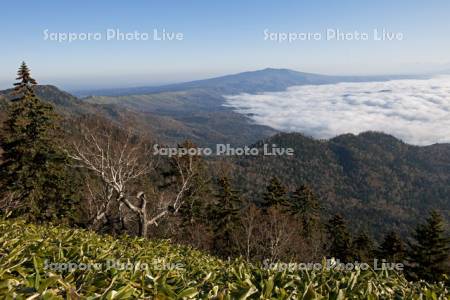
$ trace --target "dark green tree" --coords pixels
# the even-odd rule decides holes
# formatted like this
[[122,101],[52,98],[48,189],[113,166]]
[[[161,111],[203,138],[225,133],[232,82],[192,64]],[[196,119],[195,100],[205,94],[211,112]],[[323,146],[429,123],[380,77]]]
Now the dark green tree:
[[307,237],[311,237],[312,233],[316,230],[320,230],[320,212],[321,208],[318,199],[311,188],[306,185],[303,185],[296,189],[293,193],[290,198],[288,209],[289,213],[297,217],[301,221],[302,225],[302,231],[303,236]]
[[23,216],[33,221],[65,221],[73,219],[75,202],[74,191],[76,185],[71,182],[73,178],[68,169],[67,157],[59,147],[61,143],[59,139],[61,133],[57,124],[58,120],[52,106],[39,100],[34,93],[35,80],[31,77],[30,72],[26,64],[22,63],[18,73],[12,100],[8,108],[8,116],[4,126],[0,144],[4,151],[3,156],[3,161],[0,166],[0,186],[4,197],[10,197],[15,205],[12,209],[12,216]]
[[[176,159],[172,159],[172,167],[173,173],[179,172],[179,164],[189,165],[196,170],[195,175],[191,180],[192,182],[189,187],[184,196],[184,200],[178,212],[181,220],[181,225],[182,229],[186,227],[193,226],[198,223],[207,223],[208,217],[209,195],[212,193],[211,188],[211,182],[210,177],[207,173],[206,165],[200,156],[194,156],[187,154],[186,155],[177,157]],[[196,149],[197,145],[188,140],[177,146],[182,149]]]
[[232,256],[235,251],[233,236],[233,233],[237,225],[239,218],[239,213],[242,207],[242,200],[238,191],[234,190],[231,186],[230,180],[226,177],[223,177],[218,180],[218,186],[219,190],[216,196],[216,200],[213,206],[210,210],[210,221],[213,229],[214,239],[213,243],[214,251],[219,255],[225,257]]
[[403,262],[405,255],[405,245],[403,241],[400,237],[396,231],[390,231],[385,235],[383,240],[378,249],[377,254],[379,258],[384,259],[388,262]]
[[373,259],[375,247],[375,244],[372,238],[364,231],[363,231],[358,234],[358,236],[354,239],[353,243],[352,248],[354,252],[355,258],[357,261],[362,262],[369,262]]
[[279,205],[283,205],[283,206],[287,205],[287,188],[281,183],[277,177],[272,177],[263,196],[263,200],[261,204],[262,210],[266,210],[271,207]]
[[448,265],[445,265],[448,261],[450,246],[450,241],[445,231],[445,225],[442,216],[435,211],[432,211],[424,224],[419,224],[416,228],[412,235],[415,240],[408,242],[407,261],[407,273],[410,278],[415,280],[422,279],[431,282],[443,280],[443,274],[448,273]]
[[346,223],[344,219],[341,215],[337,214],[330,219],[326,225],[326,229],[328,237],[328,242],[326,246],[329,256],[338,259],[342,262],[350,262],[354,257],[352,249],[352,245],[351,236],[348,230]]

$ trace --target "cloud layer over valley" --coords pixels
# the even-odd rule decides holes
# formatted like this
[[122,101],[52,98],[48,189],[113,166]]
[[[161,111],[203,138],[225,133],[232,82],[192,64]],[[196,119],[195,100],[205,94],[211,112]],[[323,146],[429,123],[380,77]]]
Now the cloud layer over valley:
[[310,85],[289,87],[285,92],[273,92],[254,95],[250,94],[244,94],[225,97],[227,106],[234,107],[237,112],[249,115],[256,123],[269,126],[282,131],[296,131],[318,138],[330,138],[340,134],[349,133],[357,134],[364,131],[381,131],[395,136],[410,144],[423,145],[450,142],[450,77],[438,77],[433,79],[423,80],[396,80],[384,82],[344,83],[321,85]]

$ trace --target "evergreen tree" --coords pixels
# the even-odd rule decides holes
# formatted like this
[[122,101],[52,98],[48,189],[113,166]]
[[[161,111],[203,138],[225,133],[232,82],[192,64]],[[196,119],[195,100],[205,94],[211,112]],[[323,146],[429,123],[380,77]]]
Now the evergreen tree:
[[[186,192],[185,199],[178,212],[181,220],[181,228],[183,229],[187,227],[192,226],[200,222],[204,222],[207,218],[206,213],[206,209],[204,199],[202,196],[207,194],[195,192],[192,192],[192,188]],[[197,178],[194,179],[195,183],[193,184],[197,184]],[[205,182],[199,182],[199,184],[203,184]]]
[[333,257],[340,260],[342,262],[347,262],[351,261],[353,257],[351,237],[344,219],[341,215],[337,214],[330,219],[326,225],[326,228],[328,236],[328,243],[327,248],[329,256]]
[[227,177],[223,177],[218,180],[219,192],[216,197],[216,202],[211,211],[210,221],[212,225],[214,236],[214,249],[217,254],[226,257],[234,254],[234,243],[232,235],[239,219],[239,213],[242,203],[239,193],[232,189],[229,179]]
[[388,262],[403,262],[405,255],[405,246],[403,241],[395,231],[389,231],[385,236],[376,254],[382,259],[384,259]]
[[443,274],[448,273],[448,267],[446,264],[449,256],[450,244],[449,245],[450,240],[446,235],[444,222],[442,216],[435,211],[432,211],[424,224],[419,224],[416,228],[413,234],[414,241],[408,243],[409,248],[407,255],[407,273],[413,280],[422,279],[431,282],[438,281],[443,279]]
[[279,205],[287,205],[287,188],[281,183],[277,177],[272,177],[263,196],[263,201],[261,206],[263,210],[266,210],[271,207]]
[[31,77],[30,71],[28,67],[25,62],[22,62],[21,66],[20,66],[18,71],[16,80],[19,80],[19,82],[14,83],[14,90],[16,95],[20,95],[19,96],[18,100],[22,98],[20,96],[24,97],[26,95],[34,96],[34,94],[33,87],[38,84],[37,83],[35,79]]
[[369,262],[373,259],[374,251],[375,248],[373,239],[365,232],[364,231],[359,233],[359,234],[353,242],[352,248],[353,248],[356,260],[360,262]]
[[26,64],[22,62],[18,75],[11,103],[8,108],[8,117],[4,125],[4,131],[0,144],[4,151],[3,156],[3,161],[0,166],[0,186],[4,195],[8,194],[18,205],[14,207],[13,216],[24,216],[31,220],[38,221],[46,221],[53,220],[64,221],[72,218],[74,204],[73,189],[77,186],[71,182],[67,165],[67,157],[59,148],[57,118],[52,106],[39,100],[34,93],[34,87],[37,83],[31,76]]
[[288,209],[291,214],[294,215],[300,219],[302,224],[303,235],[306,237],[310,237],[313,231],[319,229],[320,217],[320,205],[318,199],[311,188],[305,185],[303,185],[293,192],[290,200]]
[[[192,179],[192,183],[184,196],[184,200],[178,212],[181,219],[181,226],[183,229],[190,226],[194,226],[198,223],[207,223],[208,219],[207,211],[208,209],[208,197],[211,193],[211,182],[204,163],[200,156],[189,156],[188,154],[183,157],[179,158],[172,163],[177,164],[181,163],[195,165],[196,170],[196,174]],[[184,149],[196,149],[198,146],[190,141],[185,141],[178,147]],[[175,165],[173,169],[176,174],[177,169]],[[192,160],[187,160],[189,157]],[[185,157],[186,161],[183,161]]]

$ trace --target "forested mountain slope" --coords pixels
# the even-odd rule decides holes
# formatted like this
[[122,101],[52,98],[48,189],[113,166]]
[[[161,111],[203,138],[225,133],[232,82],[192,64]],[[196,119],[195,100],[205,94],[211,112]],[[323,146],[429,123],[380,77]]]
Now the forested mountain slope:
[[315,140],[297,133],[285,134],[278,134],[255,145],[260,146],[264,143],[281,147],[292,147],[295,151],[295,156],[248,156],[237,159],[239,176],[243,189],[253,192],[252,195],[260,195],[263,187],[271,176],[277,176],[292,189],[302,184],[307,184],[313,187],[321,197],[322,205],[328,213],[340,212],[363,229],[376,228],[386,228],[392,225],[403,231],[433,208],[442,212],[446,218],[450,221],[450,144],[439,144],[422,147],[409,145],[389,135],[375,132],[366,132],[358,135],[342,135],[330,140]]

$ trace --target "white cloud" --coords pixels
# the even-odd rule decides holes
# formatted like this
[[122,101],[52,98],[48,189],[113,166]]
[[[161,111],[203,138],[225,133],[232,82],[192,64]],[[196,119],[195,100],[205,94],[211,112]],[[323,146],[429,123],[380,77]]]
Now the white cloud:
[[364,131],[380,131],[391,134],[411,144],[424,145],[439,143],[450,142],[450,77],[438,77],[433,79],[423,80],[396,80],[384,82],[350,83],[343,83],[324,85],[310,85],[289,87],[285,92],[273,92],[254,95],[250,94],[244,94],[232,96],[226,96],[226,105],[234,107],[236,111],[245,114],[249,114],[256,123],[270,126],[282,131],[297,131],[319,138],[330,138],[343,133],[353,133],[357,134]]

